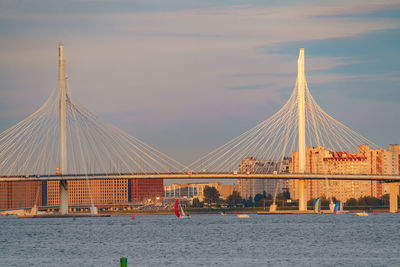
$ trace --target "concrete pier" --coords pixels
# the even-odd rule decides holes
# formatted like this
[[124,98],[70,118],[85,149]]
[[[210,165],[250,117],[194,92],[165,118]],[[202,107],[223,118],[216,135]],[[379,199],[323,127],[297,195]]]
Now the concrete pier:
[[389,183],[389,199],[390,203],[389,210],[390,213],[394,213],[398,212],[398,199],[399,187],[400,183]]
[[67,180],[60,180],[60,202],[59,213],[63,215],[69,214],[68,213],[68,189]]
[[299,187],[298,185],[299,191],[299,211],[305,211],[307,210],[307,206],[306,189],[306,180],[302,179],[300,180],[299,181]]

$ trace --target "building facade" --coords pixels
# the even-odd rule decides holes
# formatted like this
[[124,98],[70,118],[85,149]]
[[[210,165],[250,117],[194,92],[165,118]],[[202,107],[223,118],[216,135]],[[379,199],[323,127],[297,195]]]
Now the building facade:
[[9,209],[28,208],[32,207],[36,204],[38,206],[42,204],[42,182],[32,181],[17,181],[15,182],[0,182],[0,209]]
[[[280,179],[238,179],[239,192],[242,198],[246,199],[253,198],[258,194],[262,194],[264,193],[274,196],[276,189],[277,193],[281,193],[289,188],[288,180]],[[281,162],[278,163],[273,161],[261,161],[253,157],[249,157],[242,160],[239,165],[239,173],[244,174],[269,173],[277,172],[281,173],[285,173],[289,172],[289,159],[285,159]]]
[[400,174],[400,145],[398,144],[392,144],[389,146],[389,150],[392,154],[392,173],[395,174]]
[[211,187],[215,187],[218,191],[220,195],[220,198],[225,199],[235,191],[239,191],[237,185],[226,185],[222,183],[218,182],[214,182],[210,183],[191,183],[173,184],[164,186],[164,198],[186,198],[192,200],[193,198],[197,198],[201,201],[204,201],[204,188],[207,186]]
[[[69,205],[90,205],[93,201],[93,204],[111,204],[136,203],[162,199],[164,195],[163,183],[163,179],[117,179],[82,180],[68,180],[68,201]],[[27,181],[17,182],[0,182],[0,209],[29,208],[35,205],[40,206],[59,206],[59,181]]]
[[[400,145],[390,145],[389,150],[381,149],[372,149],[367,145],[359,145],[357,153],[338,152],[334,152],[327,150],[323,147],[306,147],[306,173],[331,174],[398,174],[395,164],[398,160],[400,149]],[[327,198],[332,196],[341,201],[345,201],[350,198],[358,199],[359,197],[370,196],[381,198],[383,194],[387,193],[388,189],[385,184],[380,181],[339,181],[317,180],[309,180],[307,183],[307,199],[313,199],[323,196]],[[290,164],[290,172],[294,173],[298,172],[298,152],[293,152]],[[298,199],[298,180],[291,180],[289,184],[292,199]]]

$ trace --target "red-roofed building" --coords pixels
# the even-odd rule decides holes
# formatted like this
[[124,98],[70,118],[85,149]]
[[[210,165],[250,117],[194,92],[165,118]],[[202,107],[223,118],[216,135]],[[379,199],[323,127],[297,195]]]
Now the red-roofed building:
[[[400,156],[400,146],[396,147],[391,145],[390,150],[380,149],[372,149],[367,145],[359,145],[357,153],[339,152],[334,152],[327,150],[323,147],[306,147],[306,173],[333,174],[394,174],[393,160],[394,151],[398,151]],[[322,196],[329,197],[330,194],[343,202],[350,198],[358,198],[364,196],[373,196],[379,198],[386,192],[383,182],[377,181],[325,181],[309,180],[307,189],[308,199],[314,199]],[[290,167],[290,171],[296,173],[298,169],[298,152],[292,152],[292,159]],[[293,199],[298,199],[298,181],[291,180],[290,185],[291,195]]]

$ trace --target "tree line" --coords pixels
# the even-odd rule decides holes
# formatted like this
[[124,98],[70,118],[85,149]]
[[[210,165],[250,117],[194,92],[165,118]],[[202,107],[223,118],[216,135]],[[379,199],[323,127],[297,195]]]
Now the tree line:
[[[257,207],[268,206],[272,203],[273,197],[271,194],[266,194],[265,190],[262,194],[256,194],[253,199],[251,196],[247,199],[242,198],[239,192],[235,191],[224,200],[220,198],[220,194],[216,188],[212,186],[205,186],[203,193],[204,197],[204,201],[201,202],[198,198],[194,198],[192,202],[192,207],[197,208],[208,206],[220,206],[225,205],[229,207]],[[277,201],[284,201],[291,198],[289,192],[285,192],[277,195]]]
[[[384,194],[381,198],[377,198],[372,196],[367,196],[359,197],[358,199],[354,198],[350,198],[346,201],[344,202],[345,206],[351,207],[368,206],[388,206],[389,204],[389,194]],[[330,200],[324,197],[321,197],[321,207],[328,207],[330,202]],[[314,205],[313,204],[315,199],[310,199],[307,204],[310,206]],[[334,197],[332,197],[333,204],[334,202],[335,204],[338,200]]]
[[[218,190],[212,186],[205,186],[203,193],[204,195],[204,201],[200,201],[198,198],[194,198],[192,202],[192,207],[199,208],[206,206],[210,207],[213,206],[242,207],[263,207],[271,205],[274,197],[264,191],[263,194],[256,194],[253,199],[251,196],[247,199],[242,198],[239,192],[233,191],[225,200],[221,198]],[[381,199],[371,196],[364,196],[357,199],[353,198],[348,199],[344,204],[349,207],[364,206],[389,206],[389,194],[384,194]],[[276,203],[279,205],[285,205],[286,201],[290,199],[290,194],[287,190],[282,193],[277,194]],[[329,207],[330,200],[323,196],[321,198],[321,207]],[[308,206],[313,206],[315,198],[308,201]],[[333,196],[332,200],[335,204],[338,200]],[[295,205],[294,201],[292,204],[286,204],[287,205]]]

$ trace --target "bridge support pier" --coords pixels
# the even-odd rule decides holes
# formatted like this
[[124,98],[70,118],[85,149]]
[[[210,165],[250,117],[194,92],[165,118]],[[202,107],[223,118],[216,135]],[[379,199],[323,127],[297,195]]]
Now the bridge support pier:
[[390,213],[394,213],[398,212],[398,199],[399,187],[399,183],[389,183],[389,211]]
[[307,206],[306,189],[306,180],[302,179],[300,179],[298,184],[299,194],[299,211],[305,211],[307,210]]
[[277,205],[278,204],[274,203],[270,205],[270,210],[268,211],[272,212],[276,212],[277,210]]
[[68,214],[68,189],[67,180],[60,180],[60,187],[59,185],[60,192],[59,197],[60,195],[60,200],[59,213],[65,215],[63,214]]

